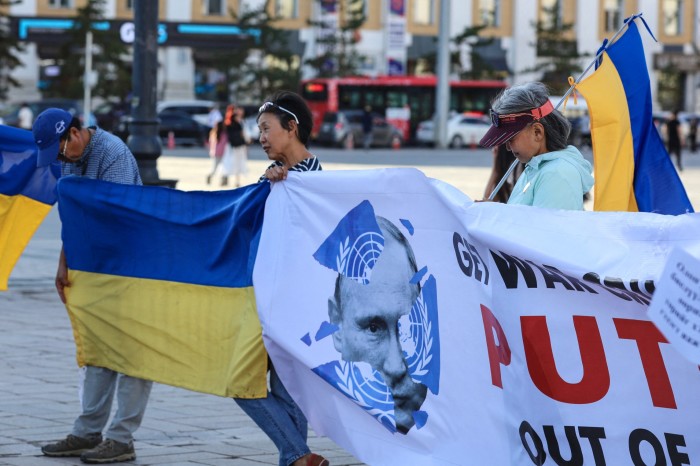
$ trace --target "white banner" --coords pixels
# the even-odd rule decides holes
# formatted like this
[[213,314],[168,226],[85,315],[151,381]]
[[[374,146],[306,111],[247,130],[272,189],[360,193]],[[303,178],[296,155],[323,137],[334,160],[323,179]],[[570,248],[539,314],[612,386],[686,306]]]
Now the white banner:
[[700,218],[695,213],[676,217],[642,213],[570,212],[472,201],[456,189],[410,168],[352,172],[291,173],[287,181],[275,184],[266,205],[265,221],[254,273],[256,297],[267,347],[279,374],[317,432],[330,438],[370,465],[679,465],[700,463],[700,370],[677,352],[650,321],[646,312],[657,280],[673,247],[700,258]]

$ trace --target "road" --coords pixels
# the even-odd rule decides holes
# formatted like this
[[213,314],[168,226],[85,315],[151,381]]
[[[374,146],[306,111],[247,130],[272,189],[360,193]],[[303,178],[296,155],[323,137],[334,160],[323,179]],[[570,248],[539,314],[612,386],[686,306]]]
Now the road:
[[[310,150],[319,157],[325,169],[372,169],[394,167],[416,167],[428,176],[450,183],[474,199],[481,199],[484,195],[484,188],[490,174],[492,159],[491,150],[482,148],[470,149],[438,149],[427,147],[409,147],[396,150],[388,149],[373,149],[366,151],[359,149],[350,150],[322,147],[318,147],[311,145]],[[161,178],[179,179],[177,188],[183,190],[198,190],[221,189],[216,179],[210,187],[203,183],[210,165],[205,148],[177,148],[164,150],[164,154],[158,159],[158,167]],[[700,206],[700,178],[695,174],[700,166],[700,152],[693,154],[684,150],[683,155],[685,170],[679,175],[694,206]],[[250,146],[249,155],[249,173],[241,179],[243,184],[254,183],[270,162],[258,144]],[[584,146],[581,151],[586,159],[593,162],[593,157],[590,147]],[[585,205],[587,210],[593,210],[592,202]]]

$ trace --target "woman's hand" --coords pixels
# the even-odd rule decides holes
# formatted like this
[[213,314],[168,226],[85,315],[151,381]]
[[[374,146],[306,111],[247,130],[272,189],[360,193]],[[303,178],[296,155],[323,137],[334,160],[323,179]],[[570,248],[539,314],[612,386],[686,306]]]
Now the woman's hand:
[[277,181],[286,180],[288,171],[286,167],[282,166],[274,166],[267,169],[265,173],[265,177],[271,181]]

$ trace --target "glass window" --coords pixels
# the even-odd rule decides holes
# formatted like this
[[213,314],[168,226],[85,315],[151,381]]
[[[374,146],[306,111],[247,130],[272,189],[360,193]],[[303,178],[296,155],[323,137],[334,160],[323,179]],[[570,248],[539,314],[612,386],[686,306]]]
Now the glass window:
[[605,0],[604,5],[604,21],[605,27],[604,31],[607,33],[611,32],[615,32],[622,26],[622,22],[625,12],[625,0]]
[[563,1],[559,0],[541,0],[542,9],[541,16],[542,26],[546,29],[560,29],[563,23]]
[[133,0],[125,0],[126,5],[126,9],[129,10],[133,10]]
[[298,0],[275,0],[275,11],[276,15],[284,19],[291,19],[298,18]]
[[434,0],[413,0],[413,19],[416,24],[430,25],[435,23],[435,4]]
[[478,4],[479,24],[490,27],[501,27],[501,0],[479,0]]
[[71,8],[71,0],[49,0],[49,6],[52,8]]
[[662,13],[664,34],[668,36],[675,36],[683,34],[683,23],[681,15],[684,7],[683,0],[662,0]]
[[207,15],[220,15],[224,14],[225,0],[205,0],[203,4],[204,14]]

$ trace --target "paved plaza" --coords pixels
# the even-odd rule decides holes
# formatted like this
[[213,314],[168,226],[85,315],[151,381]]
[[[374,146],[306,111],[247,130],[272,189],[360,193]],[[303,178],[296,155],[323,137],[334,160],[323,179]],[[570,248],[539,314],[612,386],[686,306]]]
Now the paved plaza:
[[[53,282],[60,249],[60,221],[55,207],[37,232],[14,270],[8,291],[0,294],[0,312],[3,320],[0,329],[0,465],[38,466],[83,464],[76,458],[61,459],[44,457],[39,449],[42,444],[62,438],[70,431],[73,421],[78,414],[78,376],[72,332],[67,314],[54,289]],[[277,449],[232,400],[155,384],[151,395],[144,422],[135,437],[137,460],[130,464],[147,465],[219,465],[242,466],[277,465]],[[204,182],[210,165],[205,155],[189,157],[165,155],[158,160],[159,176],[178,180],[178,189],[187,190],[221,189],[216,179],[211,187]],[[429,162],[417,167],[430,176],[450,183],[473,198],[481,198],[490,169],[486,166],[431,166]],[[311,449],[327,457],[334,466],[363,464],[327,438],[320,437],[309,431]],[[700,209],[700,169],[691,165],[681,175],[694,206]],[[242,184],[254,183],[269,163],[260,157],[249,162],[249,171]],[[379,168],[375,165],[324,162],[324,170]],[[590,201],[585,208],[592,210]],[[318,153],[323,162],[323,152]]]

